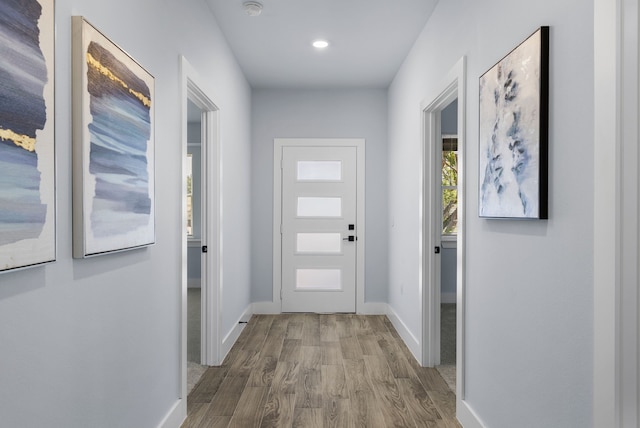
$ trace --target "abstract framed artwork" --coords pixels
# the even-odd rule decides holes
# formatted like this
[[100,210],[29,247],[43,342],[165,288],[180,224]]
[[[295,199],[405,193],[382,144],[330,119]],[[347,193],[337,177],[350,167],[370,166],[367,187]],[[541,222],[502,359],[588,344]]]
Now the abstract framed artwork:
[[55,261],[56,255],[55,159],[54,96],[54,0],[24,0],[20,1],[0,0],[0,106],[0,273],[40,265]]
[[548,121],[549,77],[549,27],[541,27],[479,78],[480,97],[479,114],[479,216],[488,218],[548,219]]
[[154,78],[131,57],[80,16],[73,16],[72,20],[73,110],[73,257],[84,258],[148,246],[155,243],[154,142]]

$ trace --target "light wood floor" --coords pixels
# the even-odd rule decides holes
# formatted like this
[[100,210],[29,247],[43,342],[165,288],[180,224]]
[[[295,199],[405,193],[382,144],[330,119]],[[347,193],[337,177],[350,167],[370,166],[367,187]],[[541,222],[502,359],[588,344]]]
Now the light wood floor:
[[435,369],[421,368],[410,353],[387,318],[383,316],[285,314],[253,316],[222,365],[209,368],[188,398],[188,417],[182,427],[341,427],[435,427],[439,428],[460,427],[455,418],[455,396]]

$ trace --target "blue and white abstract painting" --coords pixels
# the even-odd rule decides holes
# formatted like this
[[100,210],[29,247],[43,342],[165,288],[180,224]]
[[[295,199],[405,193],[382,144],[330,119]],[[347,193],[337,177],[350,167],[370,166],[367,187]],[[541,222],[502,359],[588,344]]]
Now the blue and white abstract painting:
[[32,0],[0,0],[0,100],[0,271],[4,271],[49,262],[55,260],[55,201],[53,60],[53,2]]
[[84,62],[84,99],[87,105],[83,127],[84,173],[84,197],[83,201],[85,245],[83,256],[93,255],[148,245],[154,242],[153,157],[153,78],[121,50],[85,22],[89,29],[85,35]]
[[541,31],[539,30],[493,67],[480,78],[479,171],[480,176],[479,213],[480,217],[515,218],[540,218],[540,171],[541,159],[540,155],[541,81]]

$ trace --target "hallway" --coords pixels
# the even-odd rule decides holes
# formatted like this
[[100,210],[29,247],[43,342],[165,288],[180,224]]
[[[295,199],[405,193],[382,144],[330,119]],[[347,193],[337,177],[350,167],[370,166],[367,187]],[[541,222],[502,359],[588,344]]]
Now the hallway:
[[435,369],[420,367],[385,316],[294,314],[253,316],[221,367],[210,367],[188,398],[188,416],[183,427],[381,427],[460,427],[455,418],[455,396]]

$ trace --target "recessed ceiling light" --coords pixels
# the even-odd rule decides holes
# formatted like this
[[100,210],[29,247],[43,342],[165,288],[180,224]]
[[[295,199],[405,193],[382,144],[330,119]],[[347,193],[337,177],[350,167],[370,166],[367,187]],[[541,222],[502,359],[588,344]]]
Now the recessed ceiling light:
[[254,1],[248,1],[243,4],[244,9],[247,14],[248,15],[253,17],[258,16],[261,14],[263,7],[261,3]]
[[323,49],[329,46],[329,43],[325,40],[317,40],[312,43],[313,47],[320,49]]

